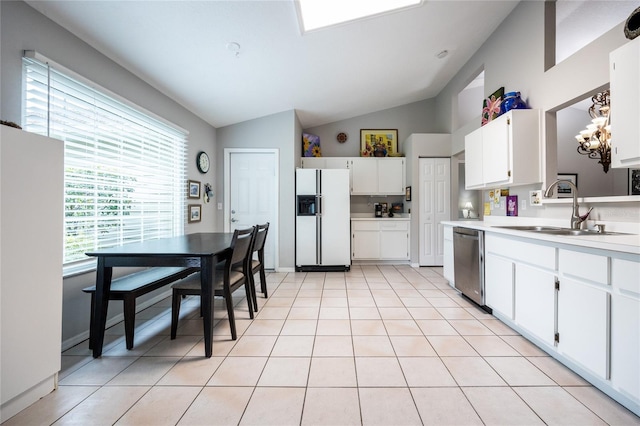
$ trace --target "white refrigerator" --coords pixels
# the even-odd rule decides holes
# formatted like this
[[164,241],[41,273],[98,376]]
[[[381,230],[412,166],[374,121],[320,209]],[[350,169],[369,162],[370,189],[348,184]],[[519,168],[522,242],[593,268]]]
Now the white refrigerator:
[[348,271],[351,265],[350,248],[350,180],[349,169],[296,169],[296,271]]

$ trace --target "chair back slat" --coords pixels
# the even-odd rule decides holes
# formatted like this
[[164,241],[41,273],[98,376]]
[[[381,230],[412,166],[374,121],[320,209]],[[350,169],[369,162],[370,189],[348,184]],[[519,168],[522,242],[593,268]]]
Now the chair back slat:
[[256,225],[256,235],[254,243],[253,251],[255,252],[263,250],[265,245],[269,226],[269,222],[265,223],[267,224],[261,225]]
[[235,230],[233,236],[231,245],[232,249],[232,255],[228,258],[226,266],[228,268],[240,262],[246,262],[247,255],[248,255],[253,242],[255,226],[241,230]]

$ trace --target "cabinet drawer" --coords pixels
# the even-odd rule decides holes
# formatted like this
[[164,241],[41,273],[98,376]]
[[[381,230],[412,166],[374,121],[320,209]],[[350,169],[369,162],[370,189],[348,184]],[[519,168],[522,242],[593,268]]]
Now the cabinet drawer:
[[622,290],[634,293],[640,297],[640,280],[637,278],[640,277],[640,262],[637,262],[614,258],[612,258],[612,284]]
[[559,251],[559,268],[562,274],[569,276],[576,277],[588,281],[606,285],[610,285],[609,276],[609,257],[587,253],[561,249]]
[[352,231],[378,231],[380,228],[379,223],[378,221],[370,220],[367,220],[363,221],[353,221],[351,222],[352,226]]
[[522,262],[527,264],[534,265],[540,268],[555,271],[556,265],[555,248],[547,246],[515,240],[490,234],[485,234],[485,252],[491,253]]
[[379,223],[380,225],[380,229],[383,231],[391,230],[394,231],[404,231],[408,230],[409,225],[409,221],[390,221],[384,222],[384,221]]

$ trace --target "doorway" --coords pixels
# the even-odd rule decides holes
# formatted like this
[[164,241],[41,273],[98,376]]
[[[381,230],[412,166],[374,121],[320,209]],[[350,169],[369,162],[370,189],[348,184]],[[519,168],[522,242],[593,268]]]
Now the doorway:
[[224,153],[225,170],[224,189],[224,232],[233,232],[236,228],[240,229],[263,223],[269,222],[270,226],[265,247],[265,269],[275,269],[277,263],[278,243],[278,186],[279,182],[278,167],[278,150],[272,149],[245,149],[225,148]]
[[442,266],[444,258],[444,235],[442,221],[450,220],[450,158],[419,158],[419,224],[420,228],[419,237],[419,266]]

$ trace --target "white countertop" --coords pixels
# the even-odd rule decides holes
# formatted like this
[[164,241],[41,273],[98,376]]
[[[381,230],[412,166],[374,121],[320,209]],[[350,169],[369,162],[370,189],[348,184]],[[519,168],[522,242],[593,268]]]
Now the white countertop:
[[593,235],[567,236],[553,235],[529,231],[508,229],[500,227],[509,224],[493,223],[489,223],[482,221],[474,220],[472,221],[447,221],[441,222],[445,225],[458,226],[490,232],[507,235],[528,238],[543,241],[547,241],[569,245],[608,250],[640,255],[640,235],[634,234],[599,235],[594,233]]
[[410,214],[402,213],[395,214],[392,218],[385,215],[381,218],[379,217],[375,217],[374,213],[351,213],[351,220],[379,220],[384,221],[395,220],[410,221]]

